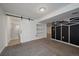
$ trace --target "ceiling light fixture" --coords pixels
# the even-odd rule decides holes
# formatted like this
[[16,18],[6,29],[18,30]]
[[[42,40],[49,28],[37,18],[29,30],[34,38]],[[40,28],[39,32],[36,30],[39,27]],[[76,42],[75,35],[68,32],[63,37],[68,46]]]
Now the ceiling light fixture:
[[39,9],[41,12],[44,12],[46,8],[42,7]]

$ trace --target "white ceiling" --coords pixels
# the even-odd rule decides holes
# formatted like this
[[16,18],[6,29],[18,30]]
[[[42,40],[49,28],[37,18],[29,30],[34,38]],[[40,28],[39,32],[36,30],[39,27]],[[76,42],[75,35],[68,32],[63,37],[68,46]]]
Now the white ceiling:
[[[0,3],[0,5],[5,12],[8,13],[21,16],[33,18],[31,19],[39,19],[46,16],[47,14],[51,14],[50,13],[55,11],[68,5],[68,3]],[[40,12],[39,9],[41,7],[45,7],[46,8],[45,12]]]
[[63,20],[68,21],[70,18],[79,17],[79,8],[72,10],[65,13],[60,14],[54,17],[49,18],[48,20],[42,21],[42,23],[51,23],[55,21],[58,21]]

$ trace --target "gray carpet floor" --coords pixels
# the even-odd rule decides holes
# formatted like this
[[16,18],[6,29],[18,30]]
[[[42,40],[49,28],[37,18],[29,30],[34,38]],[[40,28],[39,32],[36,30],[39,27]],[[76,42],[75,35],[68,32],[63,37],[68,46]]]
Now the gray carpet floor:
[[46,39],[38,39],[40,40],[36,40],[25,43],[13,46],[6,47],[0,55],[3,56],[79,56],[79,48],[78,48],[71,46],[61,43],[54,41]]

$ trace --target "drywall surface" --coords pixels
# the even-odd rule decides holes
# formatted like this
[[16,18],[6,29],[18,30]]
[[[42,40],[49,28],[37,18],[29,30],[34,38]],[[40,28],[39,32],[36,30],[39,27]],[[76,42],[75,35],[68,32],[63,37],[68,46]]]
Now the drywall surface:
[[[6,20],[7,24],[6,35],[7,35],[6,38],[7,36],[7,41],[6,45],[8,45],[8,44],[11,39],[11,21],[13,23],[14,22],[15,23],[14,19],[16,19],[18,24],[19,21],[19,31],[21,43],[22,43],[34,40],[42,38],[46,38],[47,34],[47,30],[46,32],[47,28],[46,29],[47,25],[46,24],[38,23],[40,22],[33,20],[35,21],[30,21],[27,19],[22,19],[22,20],[18,18],[10,17],[12,16],[7,16],[7,22]],[[39,24],[41,26],[36,26]],[[39,29],[38,30],[38,28],[39,28]]]
[[[21,20],[21,33],[20,33],[20,36],[21,36],[21,42],[27,42],[32,40],[40,39],[40,38],[45,38],[47,36],[46,30],[47,28],[46,28],[46,24],[41,24],[40,29],[41,29],[41,32],[39,31],[40,32],[40,35],[38,35],[38,31],[37,31],[37,24],[39,24],[38,21],[30,21],[26,19],[23,19]],[[39,29],[38,30],[39,30]]]
[[32,29],[30,27],[30,22],[26,19],[22,19],[20,26],[21,24],[21,31],[20,35],[21,37],[21,41],[22,43],[25,42],[31,41],[31,31]]
[[0,54],[5,47],[7,43],[6,41],[7,39],[6,26],[7,22],[6,24],[6,17],[4,13],[0,7]]

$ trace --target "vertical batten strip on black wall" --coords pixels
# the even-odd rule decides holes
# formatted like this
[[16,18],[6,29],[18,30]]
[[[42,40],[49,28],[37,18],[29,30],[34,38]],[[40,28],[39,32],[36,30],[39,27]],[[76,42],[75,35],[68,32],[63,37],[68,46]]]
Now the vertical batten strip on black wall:
[[70,25],[68,25],[68,43],[70,43]]
[[61,42],[62,40],[62,23],[61,26],[61,30],[60,28],[61,32]]
[[55,27],[55,40],[56,38],[56,25]]

